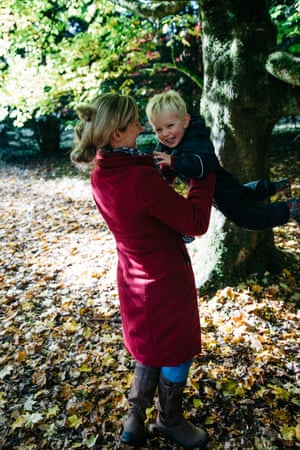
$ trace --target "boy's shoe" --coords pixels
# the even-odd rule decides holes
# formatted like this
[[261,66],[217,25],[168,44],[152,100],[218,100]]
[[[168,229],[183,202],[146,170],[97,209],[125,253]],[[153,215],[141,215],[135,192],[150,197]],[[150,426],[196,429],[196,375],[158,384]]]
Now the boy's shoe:
[[276,193],[282,192],[287,198],[291,197],[291,188],[290,183],[288,179],[281,179],[283,180],[275,181],[274,183],[275,185]]
[[300,227],[300,198],[295,198],[288,200],[287,203],[288,206],[290,211],[290,217],[295,220],[298,224]]

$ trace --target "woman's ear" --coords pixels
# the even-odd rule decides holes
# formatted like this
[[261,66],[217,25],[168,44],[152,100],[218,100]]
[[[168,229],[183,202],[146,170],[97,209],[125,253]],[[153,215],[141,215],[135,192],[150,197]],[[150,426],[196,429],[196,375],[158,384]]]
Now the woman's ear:
[[112,132],[111,139],[112,143],[116,143],[117,144],[120,140],[121,136],[119,130],[117,129]]

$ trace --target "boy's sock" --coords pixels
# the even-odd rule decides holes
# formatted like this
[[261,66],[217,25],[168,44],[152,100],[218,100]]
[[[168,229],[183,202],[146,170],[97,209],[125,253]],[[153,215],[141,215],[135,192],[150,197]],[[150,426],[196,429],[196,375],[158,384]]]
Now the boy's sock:
[[274,183],[276,191],[276,193],[282,192],[288,197],[292,196],[291,195],[291,190],[290,183],[288,179],[281,179],[283,180],[275,181]]
[[294,198],[287,201],[287,204],[290,210],[290,217],[295,220],[298,224],[300,227],[300,198]]

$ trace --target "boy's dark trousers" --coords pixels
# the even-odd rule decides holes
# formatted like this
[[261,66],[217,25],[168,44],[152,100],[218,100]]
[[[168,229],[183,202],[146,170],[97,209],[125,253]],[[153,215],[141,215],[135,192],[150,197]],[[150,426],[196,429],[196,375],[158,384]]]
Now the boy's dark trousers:
[[224,169],[220,167],[216,172],[215,205],[228,219],[240,227],[250,230],[261,230],[282,225],[288,221],[290,216],[290,212],[286,202],[275,202],[266,204],[258,203],[270,198],[276,192],[274,184],[267,180],[261,180],[248,183],[244,185],[239,182],[240,181]]

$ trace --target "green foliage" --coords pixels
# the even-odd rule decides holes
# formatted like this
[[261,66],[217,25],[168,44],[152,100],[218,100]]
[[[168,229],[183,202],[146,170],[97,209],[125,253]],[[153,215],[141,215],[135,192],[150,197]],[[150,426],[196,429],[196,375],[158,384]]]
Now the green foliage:
[[[0,7],[1,16],[0,37],[0,62],[1,98],[0,121],[9,114],[15,124],[20,126],[33,117],[49,113],[63,114],[75,104],[104,90],[117,90],[142,96],[147,93],[154,74],[158,71],[164,76],[166,86],[171,78],[163,69],[163,62],[172,63],[171,85],[175,84],[177,79],[182,84],[181,75],[175,72],[179,66],[185,76],[198,69],[198,56],[184,55],[184,50],[191,47],[190,40],[195,37],[199,38],[199,30],[193,29],[193,14],[188,13],[154,22],[150,19],[138,15],[116,6],[112,1],[97,0],[93,2],[85,1],[66,2],[58,0],[55,4],[47,0],[34,1],[30,0],[5,0]],[[191,61],[195,67],[182,69]],[[152,65],[155,61],[160,63],[156,68]],[[158,75],[158,83],[161,89],[160,79]]]
[[[116,90],[135,95],[142,107],[153,92],[171,87],[180,91],[188,101],[191,112],[198,110],[202,84],[201,28],[198,13],[199,2],[182,2],[182,9],[175,14],[164,15],[155,8],[152,2],[143,2],[142,12],[138,8],[139,2],[132,2],[136,7],[135,12],[123,7],[132,3],[122,2],[116,6],[116,0],[75,1],[52,0],[2,0],[0,7],[0,121],[9,115],[17,126],[21,126],[29,119],[45,114],[56,114],[64,117],[77,103],[93,96],[101,91]],[[300,44],[297,40],[297,24],[299,20],[299,0],[293,6],[281,5],[271,6],[271,15],[278,28],[278,42],[289,46],[289,51],[298,53]],[[149,14],[144,13],[147,6]]]
[[281,48],[290,52],[294,54],[300,54],[300,35],[299,31],[300,19],[300,1],[296,0],[295,1],[276,5],[270,8],[270,15],[276,26],[278,31],[278,37],[277,41]]

